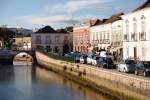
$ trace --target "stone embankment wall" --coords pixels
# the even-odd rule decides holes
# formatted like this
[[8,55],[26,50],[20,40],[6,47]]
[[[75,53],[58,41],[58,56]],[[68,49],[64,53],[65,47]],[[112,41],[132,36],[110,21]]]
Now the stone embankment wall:
[[47,56],[42,53],[38,52],[36,52],[36,55],[38,63],[41,63],[45,65],[52,65],[51,67],[61,70],[67,70],[67,72],[71,73],[78,76],[82,77],[94,83],[97,83],[95,84],[104,87],[106,87],[114,91],[120,92],[121,93],[116,95],[128,95],[128,100],[130,97],[131,96],[135,96],[133,97],[139,98],[144,100],[148,100],[149,95],[150,91],[150,80],[146,80],[141,78],[137,78],[130,76],[124,75],[120,73],[112,72],[105,69],[101,69],[96,67],[94,67],[87,65],[71,63],[59,60],[56,60],[51,58]]

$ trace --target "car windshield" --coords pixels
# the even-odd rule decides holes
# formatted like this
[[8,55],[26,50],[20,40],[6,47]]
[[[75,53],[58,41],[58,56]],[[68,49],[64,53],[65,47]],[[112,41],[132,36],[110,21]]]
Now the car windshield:
[[125,62],[123,63],[128,64],[135,64],[135,61],[133,60],[125,60]]

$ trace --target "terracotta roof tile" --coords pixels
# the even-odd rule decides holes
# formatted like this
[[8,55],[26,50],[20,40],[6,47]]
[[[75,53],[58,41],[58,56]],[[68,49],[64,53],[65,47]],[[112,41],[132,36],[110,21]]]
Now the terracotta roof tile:
[[133,11],[133,12],[146,8],[150,7],[150,0],[148,0],[145,2],[140,6],[134,10]]
[[121,18],[118,18],[122,15],[124,15],[124,13],[118,13],[111,16],[111,17],[104,22],[104,24],[111,23],[112,23],[117,20]]

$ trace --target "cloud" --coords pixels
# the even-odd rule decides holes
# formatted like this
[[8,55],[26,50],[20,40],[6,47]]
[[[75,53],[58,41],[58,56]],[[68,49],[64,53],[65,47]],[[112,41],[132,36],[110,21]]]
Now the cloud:
[[32,23],[35,24],[51,24],[60,23],[64,23],[69,24],[79,22],[76,20],[71,19],[71,17],[70,16],[60,15],[55,15],[57,16],[45,17],[38,17],[31,20]]
[[102,5],[100,4],[107,3],[112,1],[114,0],[72,0],[74,1],[69,1],[63,4],[50,5],[46,5],[44,8],[46,12],[54,13],[58,12],[56,13],[73,13],[83,9],[91,8],[89,7],[99,4],[100,7]]
[[71,25],[79,22],[79,20],[77,19],[72,19],[72,17],[71,16],[63,15],[57,15],[48,17],[46,16],[39,16],[29,15],[27,16],[23,16],[15,17],[16,20],[24,20],[32,24],[37,25],[49,25],[62,24]]
[[[95,15],[90,12],[86,14],[80,14],[77,16],[73,16],[72,18],[72,14],[75,12],[80,12],[80,10],[86,10],[90,8],[90,9],[92,8],[95,12],[97,8],[98,9],[101,9],[99,10],[106,9],[104,10],[111,8],[110,6],[105,6],[105,4],[109,4],[114,0],[68,0],[70,1],[63,3],[65,4],[57,3],[59,4],[48,5],[44,7],[44,11],[37,15],[30,15],[14,17],[14,19],[18,20],[19,21],[25,21],[34,25],[57,25],[62,24],[66,26],[68,25],[72,25],[78,23],[82,20],[88,20],[96,17],[95,16]],[[46,13],[46,12],[50,12],[51,13]]]

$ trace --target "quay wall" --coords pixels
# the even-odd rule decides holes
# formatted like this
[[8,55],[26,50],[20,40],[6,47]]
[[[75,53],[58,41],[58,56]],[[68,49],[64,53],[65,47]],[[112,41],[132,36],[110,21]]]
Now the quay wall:
[[118,97],[118,99],[124,99],[131,100],[136,98],[140,99],[147,100],[149,99],[150,87],[150,81],[148,80],[143,79],[125,75],[118,73],[113,72],[103,69],[98,68],[96,67],[92,67],[88,65],[79,64],[75,63],[72,63],[64,61],[54,59],[40,52],[37,52],[36,50],[36,54],[37,62],[38,64],[43,66],[49,69],[56,69],[55,71],[59,70],[63,72],[68,74],[68,76],[72,76],[77,77],[77,81],[84,80],[85,80],[87,86],[88,84],[87,82],[95,84],[91,87],[97,88],[97,86],[100,86],[100,89],[105,90],[103,91],[108,90],[107,92],[113,95],[115,95],[111,92],[113,92],[117,95],[113,97],[116,99],[115,97]]

